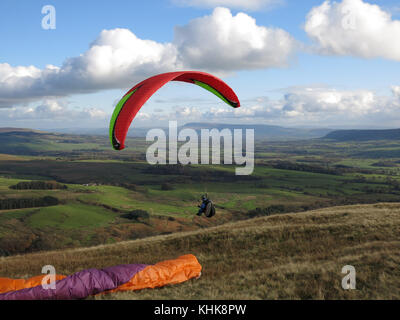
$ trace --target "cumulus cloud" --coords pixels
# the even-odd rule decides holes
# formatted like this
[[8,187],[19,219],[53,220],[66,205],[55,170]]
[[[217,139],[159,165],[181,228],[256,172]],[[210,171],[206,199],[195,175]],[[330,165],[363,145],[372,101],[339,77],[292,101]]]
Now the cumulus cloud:
[[385,126],[400,125],[400,100],[395,90],[396,86],[392,88],[393,96],[382,96],[373,91],[367,90],[343,90],[327,87],[301,87],[289,89],[282,99],[278,101],[278,112],[274,114],[286,122],[308,125],[317,125],[321,126],[346,124],[347,125],[358,126],[362,125]]
[[43,69],[39,69],[33,66],[25,67],[21,66],[13,67],[6,63],[0,64],[0,106],[6,107],[15,102],[21,102],[48,96],[63,96],[73,93],[93,92],[98,90],[125,87],[133,82],[151,74],[167,71],[179,67],[176,63],[176,48],[171,44],[162,44],[152,41],[139,39],[130,31],[126,29],[114,29],[112,30],[103,30],[87,51],[80,56],[67,59],[61,67],[49,65]]
[[87,51],[77,57],[67,58],[61,66],[49,65],[42,69],[31,66],[20,66],[14,67],[6,63],[0,64],[0,107],[10,107],[16,104],[38,100],[47,97],[60,97],[78,93],[94,92],[99,90],[117,88],[126,88],[138,81],[158,73],[191,68],[200,69],[208,71],[229,73],[238,70],[286,66],[296,44],[289,34],[282,30],[258,26],[253,18],[243,13],[239,13],[234,17],[227,8],[216,8],[211,15],[191,21],[186,25],[176,28],[174,40],[170,43],[160,43],[150,40],[141,39],[128,29],[103,30]]
[[197,118],[202,116],[202,113],[199,108],[193,107],[177,107],[173,112],[173,116],[177,118],[193,119],[197,119]]
[[348,116],[358,116],[370,113],[379,112],[378,98],[376,96],[373,92],[366,90],[351,91],[339,90],[331,88],[312,88],[296,89],[286,94],[285,94],[282,107],[282,113],[287,116],[292,117],[305,116],[306,114],[319,113],[326,115],[332,114],[336,115],[341,114],[345,114]]
[[400,100],[400,86],[393,86],[391,87],[393,95],[399,100]]
[[199,18],[193,20],[183,27],[176,27],[174,44],[176,44],[180,58],[185,64],[195,68],[217,71],[228,72],[233,70],[252,69],[259,69],[271,67],[282,67],[287,65],[290,57],[294,51],[296,44],[295,40],[286,31],[279,29],[268,28],[256,25],[256,20],[243,12],[233,16],[229,9],[220,7],[213,10],[212,15]]
[[36,106],[32,107],[16,107],[0,109],[0,114],[1,120],[12,120],[16,121],[20,120],[24,121],[29,120],[43,120],[67,122],[100,120],[107,119],[107,113],[100,109],[94,107],[79,109],[70,107],[67,101],[50,99],[46,99]]
[[240,9],[252,11],[268,8],[281,4],[285,1],[283,0],[174,0],[173,2],[179,5],[208,8],[212,8],[220,6],[224,6],[224,7]]
[[379,95],[369,90],[344,90],[328,87],[308,86],[310,87],[300,87],[286,88],[282,98],[273,100],[266,97],[261,97],[250,101],[242,102],[242,108],[234,109],[222,105],[209,108],[199,107],[183,107],[177,108],[168,114],[147,114],[148,118],[167,121],[172,119],[184,122],[195,120],[211,122],[254,123],[267,123],[284,125],[329,126],[349,125],[354,126],[370,125],[375,126],[400,126],[400,86],[392,86],[392,96]]
[[377,5],[370,4],[359,0],[344,0],[341,2],[333,2],[326,0],[322,5],[315,7],[309,12],[305,25],[305,31],[316,43],[320,52],[325,54],[340,55],[348,55],[366,58],[375,58],[380,57],[397,61],[400,61],[400,20],[393,20],[391,14],[385,11]]
[[153,124],[161,121],[166,122],[170,120],[196,121],[203,118],[204,112],[201,108],[192,106],[177,106],[173,107],[167,111],[163,109],[156,109],[152,112],[141,111],[136,115],[135,121]]

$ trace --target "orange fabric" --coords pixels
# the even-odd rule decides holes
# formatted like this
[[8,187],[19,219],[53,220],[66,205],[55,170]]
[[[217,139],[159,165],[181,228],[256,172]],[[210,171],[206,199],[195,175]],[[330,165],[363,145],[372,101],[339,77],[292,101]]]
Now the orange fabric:
[[[126,283],[113,290],[107,291],[107,293],[121,291],[137,290],[147,288],[151,288],[160,287],[169,284],[177,284],[200,276],[202,268],[197,259],[194,255],[189,254],[180,257],[176,259],[163,261],[156,264],[148,266],[134,276]],[[48,275],[41,275],[27,279],[20,279],[0,278],[0,294],[12,291],[35,287],[41,285],[43,278]],[[56,282],[67,277],[63,275],[56,275]]]
[[163,286],[169,284],[177,284],[188,280],[200,276],[202,268],[197,259],[194,255],[189,254],[180,257],[176,259],[163,261],[147,267],[133,276],[131,280],[113,290],[107,291],[107,293],[114,292],[136,290],[147,288],[153,288]]
[[[5,293],[11,291],[15,291],[23,289],[35,287],[41,285],[42,283],[43,278],[47,276],[48,275],[39,275],[41,276],[37,276],[27,279],[16,279],[4,278],[0,278],[0,294]],[[58,281],[63,279],[67,276],[61,275],[56,275],[56,281]]]

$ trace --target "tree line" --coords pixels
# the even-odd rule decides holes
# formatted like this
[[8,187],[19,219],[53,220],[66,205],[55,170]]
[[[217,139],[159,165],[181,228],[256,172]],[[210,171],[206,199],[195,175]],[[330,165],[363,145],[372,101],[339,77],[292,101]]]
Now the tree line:
[[22,190],[45,190],[64,189],[68,189],[67,185],[58,183],[55,181],[24,181],[20,182],[15,185],[10,186],[11,189]]
[[38,198],[18,198],[0,199],[0,210],[20,209],[23,208],[42,207],[58,205],[60,201],[56,198],[51,196],[44,196],[46,197]]

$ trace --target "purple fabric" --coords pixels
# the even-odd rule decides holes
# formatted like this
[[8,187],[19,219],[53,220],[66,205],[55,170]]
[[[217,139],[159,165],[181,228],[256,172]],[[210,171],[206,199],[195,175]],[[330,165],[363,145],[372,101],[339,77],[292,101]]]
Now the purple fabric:
[[142,264],[130,264],[126,265],[122,265],[101,269],[89,269],[81,271],[56,282],[56,289],[44,289],[41,285],[34,287],[0,294],[0,300],[36,300],[55,299],[59,300],[78,299],[83,299],[90,295],[94,295],[101,292],[114,289],[127,282],[138,272],[144,269],[148,265]]

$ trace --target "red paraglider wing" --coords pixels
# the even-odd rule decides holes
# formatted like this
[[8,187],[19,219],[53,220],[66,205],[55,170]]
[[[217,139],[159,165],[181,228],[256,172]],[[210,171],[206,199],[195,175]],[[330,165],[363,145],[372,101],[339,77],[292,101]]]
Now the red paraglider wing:
[[140,109],[149,98],[160,88],[169,81],[181,81],[196,84],[212,92],[232,107],[236,108],[240,107],[240,103],[234,91],[224,82],[220,79],[210,74],[196,71],[182,71],[180,72],[173,72],[156,75],[145,80],[136,85],[125,94],[124,97],[117,106],[112,117],[110,125],[110,137],[114,149],[121,150],[125,147],[124,144],[128,130],[132,121]]

